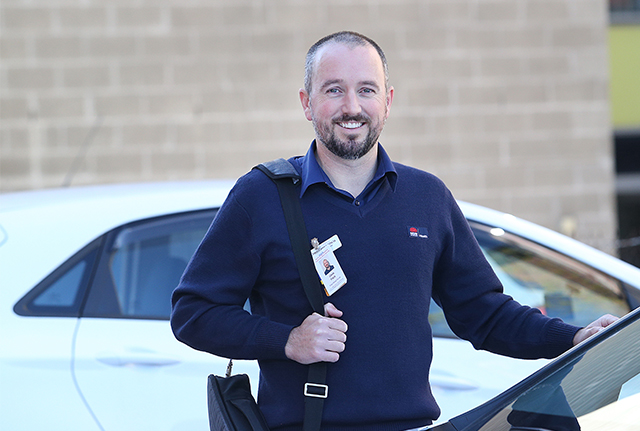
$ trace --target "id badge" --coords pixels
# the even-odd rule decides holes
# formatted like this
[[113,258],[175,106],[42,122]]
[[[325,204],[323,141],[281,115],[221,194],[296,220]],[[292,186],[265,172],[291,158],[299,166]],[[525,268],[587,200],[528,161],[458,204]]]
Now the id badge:
[[320,245],[315,237],[312,243],[311,253],[316,270],[324,286],[327,296],[331,296],[343,286],[347,283],[347,279],[334,253],[342,245],[337,235],[335,235],[321,244]]

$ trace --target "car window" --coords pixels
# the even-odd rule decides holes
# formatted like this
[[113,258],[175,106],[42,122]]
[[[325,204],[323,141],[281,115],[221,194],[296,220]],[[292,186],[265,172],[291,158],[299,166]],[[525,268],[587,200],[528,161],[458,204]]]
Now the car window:
[[[637,315],[627,321],[623,329],[612,335],[603,334],[579,347],[564,357],[480,407],[451,420],[457,429],[467,431],[505,431],[543,429],[548,430],[585,431],[631,429],[637,428],[637,407],[640,400],[640,363],[637,359],[640,354],[640,322]],[[457,427],[457,422],[472,425]]]
[[216,210],[207,210],[148,219],[125,225],[111,231],[93,241],[65,262],[35,287],[13,307],[18,315],[32,316],[142,318],[168,320],[170,313],[170,294],[176,286],[190,258],[199,244],[215,215]]
[[[520,303],[540,309],[542,313],[552,317],[558,317],[571,324],[578,326],[585,326],[604,314],[609,313],[620,317],[631,310],[618,280],[583,263],[526,239],[497,228],[493,228],[474,222],[469,222],[485,256],[504,286],[505,293],[511,296]],[[435,336],[452,337],[453,335],[445,321],[442,310],[433,302],[429,315]]]
[[35,316],[79,317],[81,309],[81,305],[92,275],[102,243],[102,238],[97,238],[69,259],[37,285],[14,306],[14,310],[18,315]]
[[95,283],[91,287],[83,316],[164,319],[170,319],[170,295],[178,284],[181,276],[189,260],[205,234],[215,214],[214,210],[202,212],[176,215],[148,220],[125,226],[111,233],[98,269]]

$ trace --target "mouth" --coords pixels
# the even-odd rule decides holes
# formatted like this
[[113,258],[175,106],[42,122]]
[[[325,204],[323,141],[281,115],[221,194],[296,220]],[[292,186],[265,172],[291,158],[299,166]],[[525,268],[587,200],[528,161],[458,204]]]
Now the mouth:
[[365,125],[365,123],[363,122],[355,122],[351,121],[353,122],[339,122],[337,123],[340,127],[351,130],[359,128]]

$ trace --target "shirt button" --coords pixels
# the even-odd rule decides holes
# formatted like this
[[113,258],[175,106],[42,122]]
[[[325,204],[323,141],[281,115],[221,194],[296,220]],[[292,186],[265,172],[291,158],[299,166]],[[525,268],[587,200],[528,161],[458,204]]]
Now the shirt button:
[[360,201],[356,200],[355,199],[354,203],[356,206],[360,206]]

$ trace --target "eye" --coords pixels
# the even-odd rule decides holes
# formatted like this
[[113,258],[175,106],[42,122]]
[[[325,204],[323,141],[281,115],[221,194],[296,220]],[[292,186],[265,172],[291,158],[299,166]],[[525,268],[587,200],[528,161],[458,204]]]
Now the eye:
[[361,93],[368,94],[375,94],[375,90],[371,88],[362,88],[361,91]]
[[329,88],[327,91],[328,94],[337,94],[341,91],[337,88]]

